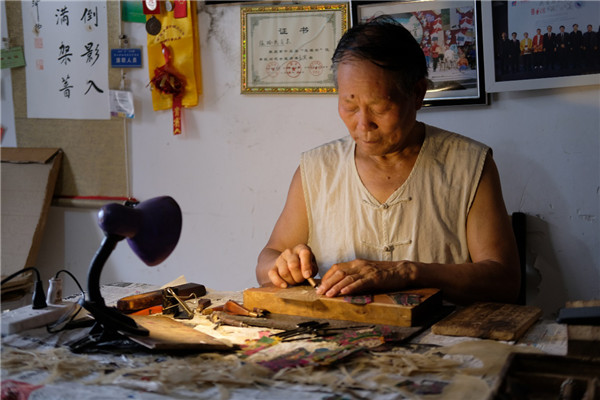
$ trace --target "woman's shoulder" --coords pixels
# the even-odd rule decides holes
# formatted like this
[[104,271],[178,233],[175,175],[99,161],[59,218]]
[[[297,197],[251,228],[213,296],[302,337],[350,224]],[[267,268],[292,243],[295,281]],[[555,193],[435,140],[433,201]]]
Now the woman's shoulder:
[[484,151],[488,151],[489,146],[474,139],[461,134],[430,125],[426,125],[426,134],[427,140],[429,140],[434,148],[451,147],[458,149],[468,149]]
[[329,158],[337,156],[335,155],[342,156],[348,154],[348,152],[352,151],[354,142],[350,136],[348,135],[343,137],[326,143],[314,148],[307,151],[302,154],[303,157],[325,157]]

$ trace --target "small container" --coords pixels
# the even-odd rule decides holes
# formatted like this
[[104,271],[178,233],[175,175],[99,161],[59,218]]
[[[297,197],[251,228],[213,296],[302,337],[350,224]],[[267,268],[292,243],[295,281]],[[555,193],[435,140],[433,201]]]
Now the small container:
[[51,278],[49,281],[49,285],[47,295],[47,304],[62,304],[63,293],[62,292],[62,278]]

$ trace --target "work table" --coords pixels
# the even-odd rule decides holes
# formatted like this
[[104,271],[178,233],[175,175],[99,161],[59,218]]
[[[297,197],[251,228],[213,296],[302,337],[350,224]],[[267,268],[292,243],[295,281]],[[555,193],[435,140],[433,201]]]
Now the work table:
[[[57,399],[124,398],[156,400],[173,398],[192,399],[326,399],[366,399],[437,398],[489,398],[500,380],[502,370],[510,353],[517,352],[565,356],[567,351],[567,327],[548,320],[539,320],[516,343],[437,335],[427,328],[404,343],[382,343],[382,331],[360,330],[336,341],[300,340],[274,343],[269,336],[280,331],[258,327],[215,326],[207,316],[195,315],[193,320],[183,322],[233,347],[231,351],[188,353],[129,351],[110,353],[75,354],[63,345],[86,332],[83,328],[49,335],[44,327],[2,337],[2,393],[11,388],[22,393],[32,390],[32,398]],[[222,292],[209,290],[206,296],[216,305],[232,300],[242,302],[242,292]],[[111,294],[102,292],[109,305],[118,298],[131,293],[132,288],[122,285],[110,288]],[[301,359],[305,366],[287,368]]]

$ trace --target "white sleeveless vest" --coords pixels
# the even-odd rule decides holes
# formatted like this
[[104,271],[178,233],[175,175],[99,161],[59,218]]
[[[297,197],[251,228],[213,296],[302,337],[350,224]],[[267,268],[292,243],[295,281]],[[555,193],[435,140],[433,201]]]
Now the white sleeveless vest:
[[365,187],[359,177],[354,159],[355,143],[350,135],[301,154],[300,166],[309,226],[308,244],[314,252],[321,277],[334,264],[359,258],[372,260],[391,261],[404,260],[445,263],[461,263],[470,261],[466,233],[466,220],[476,192],[489,147],[466,137],[431,126],[426,125],[425,139],[412,171],[406,181],[383,203],[378,202]]

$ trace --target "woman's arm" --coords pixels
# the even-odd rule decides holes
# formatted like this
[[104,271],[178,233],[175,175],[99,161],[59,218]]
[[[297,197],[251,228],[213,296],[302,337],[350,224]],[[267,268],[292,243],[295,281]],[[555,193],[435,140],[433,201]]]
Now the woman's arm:
[[307,245],[308,237],[308,219],[302,185],[300,168],[297,168],[292,180],[284,208],[265,247],[259,255],[256,270],[257,280],[261,286],[270,282],[279,287],[285,287],[299,283],[315,275],[318,271],[312,252]]

